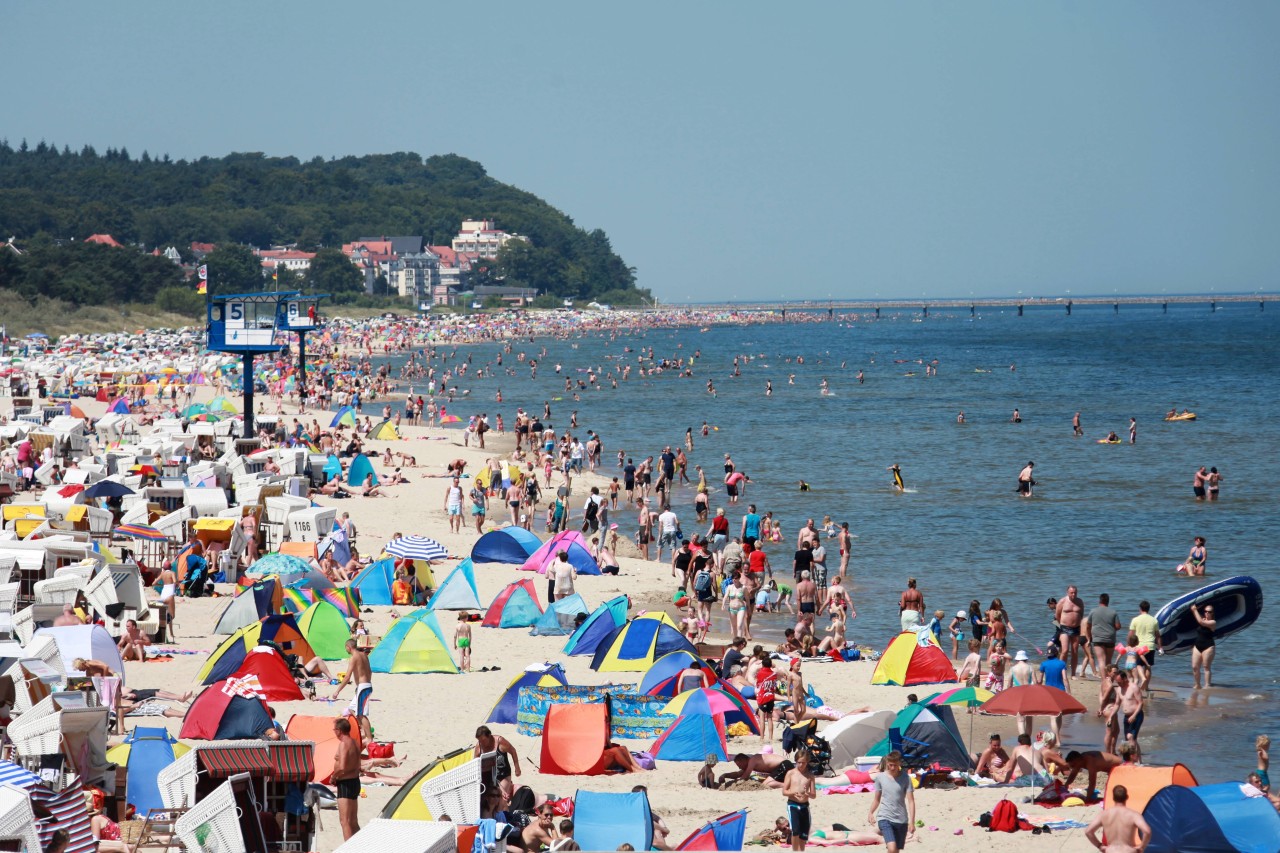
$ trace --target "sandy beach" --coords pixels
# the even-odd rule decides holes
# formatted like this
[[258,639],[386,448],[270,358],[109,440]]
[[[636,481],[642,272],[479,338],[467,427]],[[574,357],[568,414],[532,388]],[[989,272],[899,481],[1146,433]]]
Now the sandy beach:
[[[619,683],[638,679],[640,674],[600,674],[590,670],[588,657],[561,657],[562,637],[531,637],[526,629],[501,630],[476,627],[472,668],[492,671],[453,675],[376,675],[371,716],[377,739],[393,742],[403,765],[387,774],[407,777],[438,756],[474,742],[474,732],[512,678],[529,663],[560,660],[573,684]],[[387,497],[316,500],[350,514],[358,529],[357,547],[364,554],[376,554],[396,533],[429,535],[448,546],[451,556],[467,556],[477,536],[473,527],[452,535],[444,512],[445,465],[461,457],[472,472],[495,454],[510,455],[514,436],[489,433],[488,448],[462,447],[462,432],[456,425],[449,428],[403,427],[401,441],[368,443],[371,453],[387,447],[416,457],[416,467],[402,469],[409,482],[386,488]],[[695,781],[698,762],[660,762],[657,769],[637,776],[571,777],[539,775],[540,741],[517,734],[512,725],[495,727],[519,749],[522,773],[517,782],[561,797],[580,789],[623,792],[640,783],[647,785],[653,809],[667,821],[673,845],[710,818],[743,807],[749,808],[748,832],[752,837],[786,811],[781,793],[756,786],[720,791],[700,789]],[[1048,836],[990,834],[973,824],[1007,794],[1033,822],[1092,819],[1097,807],[1048,809],[1021,803],[1034,789],[969,787],[947,790],[918,790],[919,843],[928,848],[958,850],[1015,850],[1028,843],[1054,849],[1085,849],[1082,829],[1060,831]],[[827,704],[838,709],[901,709],[908,693],[929,694],[931,688],[872,687],[873,662],[809,663],[805,675]],[[669,607],[673,588],[669,566],[639,559],[629,542],[620,546],[621,575],[578,578],[577,589],[592,606],[623,592],[632,598],[633,612]],[[222,639],[211,632],[229,597],[180,601],[177,619],[178,648],[207,653]],[[175,656],[170,662],[127,663],[127,682],[134,687],[193,688],[204,654]],[[816,827],[838,823],[863,830],[870,794],[820,796],[813,809]],[[350,698],[350,687],[338,701],[325,699],[333,689],[320,686],[320,700],[280,704],[275,711],[284,722],[293,714],[339,713]],[[520,574],[511,565],[478,565],[476,574],[481,600],[486,602]],[[981,747],[990,732],[1001,732],[1011,747],[1015,735],[1011,718],[983,716],[974,720],[974,735]],[[359,806],[362,819],[372,819],[395,792],[393,785],[367,785]],[[317,850],[333,850],[341,841],[336,812],[325,812]],[[392,622],[391,608],[375,607],[363,615],[373,635],[381,636]],[[608,478],[585,474],[575,479],[572,506],[576,511],[592,485],[604,485]],[[860,645],[883,649],[890,637],[859,635],[856,619],[850,624],[850,639]],[[1077,682],[1077,698],[1096,708],[1096,681]],[[729,751],[758,752],[759,737],[731,739]],[[856,572],[852,593],[859,608],[892,607],[892,602],[858,601]],[[84,399],[80,403],[91,417],[100,414],[103,404]],[[451,559],[434,567],[438,581],[457,563]],[[440,624],[451,635],[456,616],[443,612]],[[962,708],[957,715],[962,735],[967,736],[969,719]],[[309,412],[304,417],[328,424],[331,413]],[[169,729],[176,734],[180,721],[169,720]],[[649,744],[628,742],[635,752]],[[727,764],[717,768],[721,774],[734,768]]]

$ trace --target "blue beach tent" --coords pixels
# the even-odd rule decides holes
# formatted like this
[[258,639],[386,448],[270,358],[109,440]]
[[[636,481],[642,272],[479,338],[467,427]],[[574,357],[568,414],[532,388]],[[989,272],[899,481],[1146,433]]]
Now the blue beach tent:
[[705,824],[696,830],[674,849],[684,851],[741,851],[744,846],[747,811],[744,809],[721,816]]
[[626,615],[630,602],[626,595],[616,597],[602,604],[593,611],[585,622],[575,630],[566,643],[563,652],[569,656],[594,655],[600,643],[607,638],[617,629],[626,623]]
[[1152,838],[1146,849],[1155,853],[1273,853],[1280,848],[1280,815],[1265,797],[1248,798],[1242,793],[1240,783],[1228,783],[1191,787],[1169,785],[1156,792],[1142,812],[1152,831]]
[[639,683],[638,692],[643,694],[656,695],[654,691],[670,684],[668,690],[662,694],[674,699],[674,678],[692,663],[702,659],[686,650],[679,650],[660,657],[646,670]]
[[653,742],[649,750],[655,758],[676,761],[702,761],[709,755],[715,755],[719,761],[729,761],[723,715],[691,714],[676,718],[669,728]]
[[511,682],[495,704],[485,722],[490,723],[516,723],[520,688],[534,686],[547,687],[557,685],[566,686],[568,682],[562,666],[557,663],[539,663],[530,665]]
[[636,850],[649,850],[653,841],[653,821],[646,792],[618,793],[595,792],[578,790],[574,798],[574,838],[583,850],[615,850],[624,843],[628,843]]
[[392,584],[394,580],[394,560],[389,557],[376,561],[365,568],[348,584],[350,588],[359,592],[359,600],[364,605],[393,605]]
[[331,428],[343,425],[354,426],[358,415],[352,406],[348,405],[342,407],[337,410],[329,426]]
[[351,486],[363,486],[366,478],[372,475],[372,485],[378,485],[379,481],[372,464],[367,456],[361,453],[356,455],[351,461],[348,468],[347,484]]
[[575,629],[574,622],[579,614],[588,614],[590,609],[579,593],[551,603],[533,626],[530,632],[532,636],[553,635],[563,636],[571,634]]
[[432,610],[478,610],[482,608],[475,581],[472,560],[468,558],[461,561],[439,586],[426,606]]
[[136,813],[144,815],[151,809],[161,810],[165,805],[161,797],[157,780],[159,772],[170,765],[177,758],[189,751],[188,747],[180,743],[163,727],[138,726],[128,732],[122,744],[109,750],[107,756],[108,760],[126,766],[127,803],[135,808]]
[[324,482],[328,483],[336,478],[340,478],[342,474],[342,466],[339,458],[331,453],[328,457],[323,467]]
[[542,544],[541,540],[532,532],[516,526],[510,526],[487,532],[479,538],[473,547],[471,554],[472,561],[476,563],[503,563],[517,565],[523,565],[528,559]]

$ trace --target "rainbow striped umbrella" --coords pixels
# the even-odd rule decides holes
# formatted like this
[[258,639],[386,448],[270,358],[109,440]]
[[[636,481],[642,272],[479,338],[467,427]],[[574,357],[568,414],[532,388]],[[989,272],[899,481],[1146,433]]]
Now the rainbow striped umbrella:
[[457,416],[451,415],[446,415],[439,420],[441,425],[456,423],[461,422],[461,418]]
[[319,591],[320,598],[332,604],[340,610],[344,616],[350,618],[358,616],[359,608],[356,599],[355,592],[348,587],[333,587]]
[[116,527],[114,532],[118,535],[131,538],[152,541],[167,541],[167,536],[162,532],[156,528],[147,525],[135,524],[127,524]]

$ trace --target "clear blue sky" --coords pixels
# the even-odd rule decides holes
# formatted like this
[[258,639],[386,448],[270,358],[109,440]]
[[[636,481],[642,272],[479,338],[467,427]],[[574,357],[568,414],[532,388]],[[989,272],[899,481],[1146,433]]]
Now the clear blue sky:
[[481,162],[491,175],[541,196],[586,227],[604,229],[643,285],[665,300],[892,297],[1275,290],[1280,263],[1280,4],[1273,2],[915,2],[909,3],[605,2],[325,2],[99,3],[11,0],[0,9],[0,136],[182,157],[249,151],[304,157],[402,151],[461,154]]

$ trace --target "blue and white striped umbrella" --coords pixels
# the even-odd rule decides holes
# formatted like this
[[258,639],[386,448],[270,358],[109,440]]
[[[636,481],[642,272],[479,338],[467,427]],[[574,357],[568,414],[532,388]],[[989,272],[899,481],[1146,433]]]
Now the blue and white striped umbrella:
[[423,536],[412,535],[393,540],[386,545],[385,550],[388,554],[404,559],[423,560],[441,560],[446,558],[448,554],[447,549],[436,540]]

